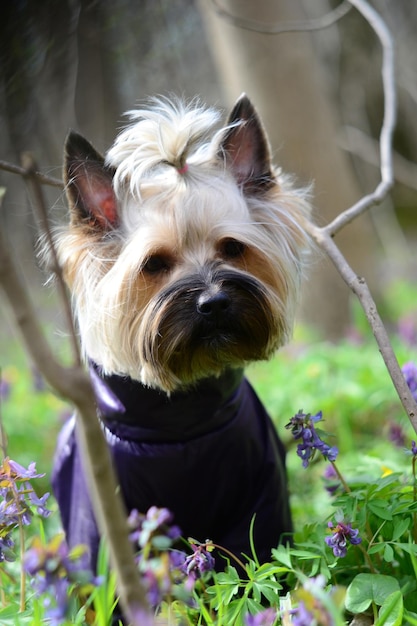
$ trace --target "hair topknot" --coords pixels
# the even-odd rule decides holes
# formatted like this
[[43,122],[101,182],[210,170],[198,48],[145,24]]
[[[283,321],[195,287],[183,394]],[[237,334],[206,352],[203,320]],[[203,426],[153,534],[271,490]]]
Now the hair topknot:
[[132,123],[121,132],[106,156],[106,163],[116,169],[114,184],[116,189],[120,186],[129,185],[131,192],[139,192],[139,183],[158,167],[169,165],[176,169],[181,175],[187,171],[186,162],[189,156],[196,153],[203,145],[219,118],[219,113],[215,109],[204,107],[197,98],[187,103],[177,98],[170,100],[160,97],[150,100],[149,107],[130,111],[126,113]]

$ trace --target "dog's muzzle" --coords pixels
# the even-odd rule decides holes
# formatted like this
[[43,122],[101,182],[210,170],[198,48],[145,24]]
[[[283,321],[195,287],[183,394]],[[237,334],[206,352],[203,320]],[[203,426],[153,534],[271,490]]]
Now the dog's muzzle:
[[142,337],[143,360],[161,374],[170,371],[180,380],[185,383],[221,373],[226,367],[240,367],[248,362],[268,358],[277,345],[281,331],[265,287],[251,276],[236,270],[206,271],[179,279],[162,290],[148,309]]

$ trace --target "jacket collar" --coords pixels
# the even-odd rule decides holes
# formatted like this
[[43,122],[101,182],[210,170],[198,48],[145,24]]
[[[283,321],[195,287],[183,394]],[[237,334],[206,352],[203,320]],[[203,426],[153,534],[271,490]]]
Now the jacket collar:
[[102,374],[96,364],[90,363],[90,374],[100,416],[107,427],[114,432],[125,426],[138,429],[149,440],[183,441],[205,434],[222,426],[234,417],[241,403],[242,394],[240,392],[243,379],[243,369],[227,369],[220,377],[204,379],[185,391],[176,391],[168,396],[165,392],[149,388],[128,377],[113,375],[107,376]]

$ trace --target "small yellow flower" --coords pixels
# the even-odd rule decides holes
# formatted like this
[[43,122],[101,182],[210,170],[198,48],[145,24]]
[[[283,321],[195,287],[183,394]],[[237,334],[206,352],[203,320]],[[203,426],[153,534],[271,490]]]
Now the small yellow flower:
[[381,477],[383,478],[392,474],[393,472],[393,470],[392,469],[388,467],[383,465],[384,466],[381,466],[382,473]]

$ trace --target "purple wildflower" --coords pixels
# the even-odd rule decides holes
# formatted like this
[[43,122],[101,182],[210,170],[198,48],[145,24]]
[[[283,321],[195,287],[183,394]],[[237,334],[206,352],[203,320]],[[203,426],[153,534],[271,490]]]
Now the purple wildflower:
[[0,527],[6,525],[5,516],[7,513],[8,519],[7,525],[17,525],[20,521],[25,525],[30,525],[32,517],[32,507],[36,507],[38,514],[48,518],[50,511],[44,506],[49,496],[48,492],[39,498],[28,479],[43,477],[44,475],[36,472],[36,463],[31,463],[27,469],[18,463],[6,457],[0,467],[0,496],[4,499],[0,506]]
[[146,589],[146,593],[149,604],[155,609],[162,601],[165,595],[167,596],[170,594],[171,586],[170,580],[166,570],[163,568],[151,567],[149,562],[142,573],[142,581]]
[[45,518],[49,517],[51,511],[46,508],[45,504],[50,495],[49,492],[45,493],[42,497],[38,497],[35,491],[31,490],[28,495],[30,503],[32,506],[36,507],[37,514]]
[[192,554],[187,557],[183,565],[183,570],[185,574],[193,580],[200,578],[206,572],[213,570],[215,565],[215,559],[210,553],[213,549],[211,542],[207,541],[206,543],[202,544],[191,543]]
[[156,541],[158,544],[158,538],[167,538],[166,547],[170,547],[173,540],[177,539],[181,536],[181,532],[178,526],[172,525],[173,515],[167,508],[158,508],[154,506],[148,510],[146,515],[141,514],[136,510],[132,510],[128,518],[128,524],[132,531],[130,535],[131,541],[137,543],[140,548],[144,548],[148,544]]
[[[174,597],[179,585],[185,581],[185,576],[183,570],[183,565],[186,558],[186,554],[180,551],[172,550],[165,550],[158,553],[155,551],[148,559],[144,554],[140,554],[137,559],[138,564],[141,577],[147,593],[147,598],[150,605],[155,608],[167,597]],[[186,585],[185,590],[187,594],[193,589],[194,584],[190,585]],[[183,601],[185,596],[182,596]]]
[[388,437],[391,442],[398,447],[403,448],[405,445],[406,438],[403,427],[399,424],[395,422],[390,422],[388,428]]
[[306,414],[300,410],[290,421],[285,427],[291,430],[295,440],[302,439],[302,443],[297,444],[297,454],[302,460],[303,467],[308,467],[309,462],[313,459],[316,449],[328,460],[332,462],[336,460],[338,454],[338,450],[336,446],[331,447],[322,440],[316,430],[315,423],[322,420],[322,411],[318,412],[316,415]]
[[180,597],[184,601],[184,592],[188,596],[193,589],[197,579],[201,577],[202,573],[213,568],[214,559],[208,552],[210,548],[208,544],[204,544],[197,546],[191,545],[194,554],[188,556],[182,551],[173,549],[174,544],[181,535],[179,527],[172,524],[173,516],[167,508],[158,508],[154,506],[144,515],[135,510],[130,513],[128,520],[128,524],[131,530],[130,538],[140,549],[137,559],[138,566],[146,589],[149,603],[152,607],[156,607],[166,598]]
[[411,452],[416,458],[417,454],[417,448],[416,441],[413,440],[411,446]]
[[41,474],[36,473],[36,463],[34,462],[30,463],[27,469],[15,461],[11,459],[5,459],[3,465],[0,469],[0,477],[2,473],[1,469],[5,472],[15,480],[30,479],[37,478],[45,477],[45,473]]
[[43,545],[39,538],[35,538],[31,548],[26,552],[24,562],[25,571],[33,578],[33,587],[38,594],[47,594],[44,603],[49,623],[59,625],[66,619],[69,605],[69,598],[72,592],[79,590],[82,594],[83,588],[87,589],[91,586],[100,582],[93,576],[92,572],[87,570],[84,565],[85,550],[79,546],[70,551],[62,536],[55,536],[48,545]]
[[14,546],[14,542],[12,538],[9,533],[0,530],[0,563],[6,561],[12,562],[17,558],[13,551]]
[[272,626],[275,622],[277,618],[277,614],[276,610],[272,608],[268,608],[254,615],[250,615],[248,614],[245,618],[245,626]]
[[10,561],[14,560],[12,532],[20,525],[30,525],[33,514],[32,508],[36,507],[37,513],[45,517],[49,516],[50,512],[45,506],[49,493],[39,498],[33,489],[28,479],[44,476],[36,473],[35,463],[30,464],[28,469],[6,457],[0,467],[0,562],[5,560]]
[[[334,626],[334,620],[327,609],[323,604],[321,599],[326,585],[325,579],[323,575],[319,575],[305,580],[302,590],[294,592],[294,597],[299,599],[298,605],[295,609],[291,609],[288,613],[291,617],[291,623],[296,626],[312,626],[316,625],[327,626]],[[334,593],[331,588],[325,594],[330,596]]]
[[403,365],[402,372],[405,378],[407,384],[414,398],[417,402],[417,365],[413,362],[410,361]]
[[3,499],[0,503],[0,533],[1,529],[5,529],[8,527],[13,527],[19,524],[19,515],[20,511],[15,500],[9,500]]
[[401,339],[406,343],[412,346],[417,345],[417,329],[415,319],[415,315],[414,313],[411,315],[409,315],[399,320],[398,327],[398,333]]
[[340,520],[336,519],[337,523],[335,527],[331,521],[330,521],[327,526],[334,531],[332,535],[325,538],[325,541],[328,546],[332,548],[334,556],[339,557],[345,557],[347,553],[348,542],[354,545],[360,544],[362,540],[359,536],[359,532],[357,529],[353,529],[350,523],[344,522]]
[[8,381],[1,377],[0,382],[0,399],[4,401],[8,400],[11,394],[11,385]]
[[309,611],[308,611],[306,606],[304,602],[300,601],[297,608],[291,610],[290,613],[292,617],[291,622],[292,626],[310,626],[315,623],[315,619],[313,614]]

